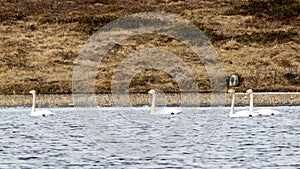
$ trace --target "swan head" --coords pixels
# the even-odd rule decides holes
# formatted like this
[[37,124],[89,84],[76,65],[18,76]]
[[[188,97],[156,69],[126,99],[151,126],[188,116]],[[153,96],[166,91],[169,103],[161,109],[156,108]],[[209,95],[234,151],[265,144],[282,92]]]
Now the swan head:
[[230,95],[232,95],[236,92],[235,91],[234,89],[230,89],[229,88],[228,93],[230,93]]
[[153,94],[151,95],[155,94],[155,90],[152,89],[148,91],[148,94]]
[[29,91],[30,94],[35,94],[37,92],[34,90]]
[[249,89],[245,92],[248,94],[252,94],[253,92],[253,90],[251,89]]

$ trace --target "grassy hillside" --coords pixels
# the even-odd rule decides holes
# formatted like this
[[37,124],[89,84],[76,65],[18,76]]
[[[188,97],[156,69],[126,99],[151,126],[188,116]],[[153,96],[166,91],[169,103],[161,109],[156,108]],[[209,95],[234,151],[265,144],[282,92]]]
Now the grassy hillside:
[[[243,80],[241,86],[236,88],[237,91],[244,91],[248,88],[252,88],[256,91],[299,91],[300,87],[300,2],[296,0],[243,0],[239,1],[227,0],[135,0],[71,0],[67,1],[45,0],[1,0],[0,5],[0,86],[0,94],[27,94],[30,89],[36,89],[39,93],[50,94],[68,94],[72,92],[72,78],[74,67],[81,49],[91,35],[104,25],[116,19],[130,14],[149,11],[156,12],[164,12],[176,14],[196,25],[210,38],[221,59],[227,79],[231,74],[239,74]],[[192,69],[202,92],[210,92],[210,80],[201,62],[195,59],[194,54],[179,42],[164,36],[154,35],[140,35],[123,41],[112,49],[99,67],[96,83],[97,93],[109,93],[111,87],[110,82],[115,69],[119,63],[136,50],[148,47],[159,47],[178,54]],[[174,92],[178,90],[178,86],[169,75],[158,70],[147,70],[136,75],[130,86],[130,91],[144,93],[150,88],[155,88],[167,92]]]

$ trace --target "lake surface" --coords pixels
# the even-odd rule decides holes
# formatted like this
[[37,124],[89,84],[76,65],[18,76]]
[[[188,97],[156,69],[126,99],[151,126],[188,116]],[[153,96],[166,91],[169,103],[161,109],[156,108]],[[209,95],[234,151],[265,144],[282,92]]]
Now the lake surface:
[[[285,113],[280,116],[241,118],[228,118],[229,107],[213,110],[209,108],[182,108],[183,114],[171,116],[165,115],[149,115],[150,107],[142,107],[138,108],[50,108],[57,116],[47,117],[29,117],[30,108],[0,108],[0,168],[252,168],[300,168],[300,107],[275,107]],[[238,111],[246,108],[237,108]]]

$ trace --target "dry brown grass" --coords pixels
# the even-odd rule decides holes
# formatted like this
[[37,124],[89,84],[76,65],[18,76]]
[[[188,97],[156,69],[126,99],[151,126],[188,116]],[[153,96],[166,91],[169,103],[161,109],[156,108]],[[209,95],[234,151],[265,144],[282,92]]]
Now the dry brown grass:
[[[151,105],[151,100],[149,94],[138,93],[129,95],[129,100],[125,99],[125,95],[117,95],[122,99],[115,100],[114,96],[110,94],[103,94],[95,95],[93,98],[87,97],[67,95],[44,95],[42,94],[37,96],[37,107],[52,107],[79,106],[87,106],[91,105],[103,107],[114,106],[138,106]],[[177,94],[166,93],[162,94],[163,93],[157,95],[157,104],[164,106],[209,106],[214,105],[212,102],[212,98],[211,94],[205,93],[197,94],[199,95],[191,94],[194,96],[189,99],[183,99],[184,96]],[[300,94],[287,94],[269,95],[254,95],[254,106],[300,106]],[[0,107],[15,106],[31,106],[32,102],[32,95],[0,95]],[[235,104],[237,106],[249,106],[249,96],[246,100],[243,95],[236,95]],[[224,105],[225,106],[229,106],[231,102],[231,97],[227,94],[221,94],[219,101],[216,106]]]
[[[234,73],[241,75],[243,82],[236,90],[244,91],[249,88],[259,91],[299,91],[300,87],[299,81],[300,67],[300,46],[299,42],[300,22],[299,16],[279,19],[271,19],[265,16],[260,17],[255,15],[239,13],[228,15],[228,11],[247,3],[247,1],[231,1],[227,0],[205,1],[183,0],[135,1],[131,0],[121,1],[112,0],[104,1],[84,1],[74,0],[61,2],[57,1],[42,1],[36,0],[26,1],[3,0],[1,4],[0,26],[0,95],[14,95],[27,94],[29,90],[34,89],[43,94],[71,94],[73,70],[81,49],[92,33],[108,22],[119,17],[138,12],[153,11],[161,11],[178,14],[200,28],[212,41],[221,59],[225,73],[227,77]],[[134,51],[149,47],[156,47],[173,52],[185,61],[191,68],[202,92],[210,92],[210,83],[208,75],[201,61],[185,46],[179,42],[164,36],[150,35],[143,35],[130,38],[111,49],[99,67],[99,72],[96,81],[96,93],[109,93],[111,87],[110,82],[115,69],[121,61]],[[139,73],[131,83],[130,92],[135,93],[145,93],[148,89],[153,88],[167,92],[178,92],[178,86],[170,76],[157,70],[152,70]],[[12,102],[1,99],[1,105],[8,105]],[[138,104],[144,103],[143,98],[141,101],[135,100]],[[111,103],[102,103],[106,105]]]

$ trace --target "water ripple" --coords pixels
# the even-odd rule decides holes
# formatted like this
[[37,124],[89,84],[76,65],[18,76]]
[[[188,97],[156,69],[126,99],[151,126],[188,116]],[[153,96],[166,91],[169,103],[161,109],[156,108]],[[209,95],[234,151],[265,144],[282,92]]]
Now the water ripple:
[[[165,116],[155,117],[130,114],[126,111],[122,113],[123,109],[103,108],[104,115],[101,123],[97,122],[97,118],[87,117],[87,122],[80,119],[77,112],[72,108],[56,108],[52,110],[57,116],[46,118],[33,118],[28,115],[30,108],[20,109],[0,109],[0,168],[300,168],[300,113],[300,107],[280,107],[285,114],[281,116],[230,119],[224,114],[220,115],[221,121],[219,127],[213,128],[205,126],[206,121],[213,120],[207,118],[207,109],[200,110],[200,114],[195,116],[195,112],[191,111],[182,116]],[[98,124],[94,129],[96,135],[104,131],[107,137],[96,140],[87,133],[88,122]],[[149,107],[136,109],[143,113],[147,113]],[[202,134],[208,134],[211,138],[203,140]],[[153,148],[161,149],[158,154],[153,154]],[[144,156],[138,156],[139,152]]]

